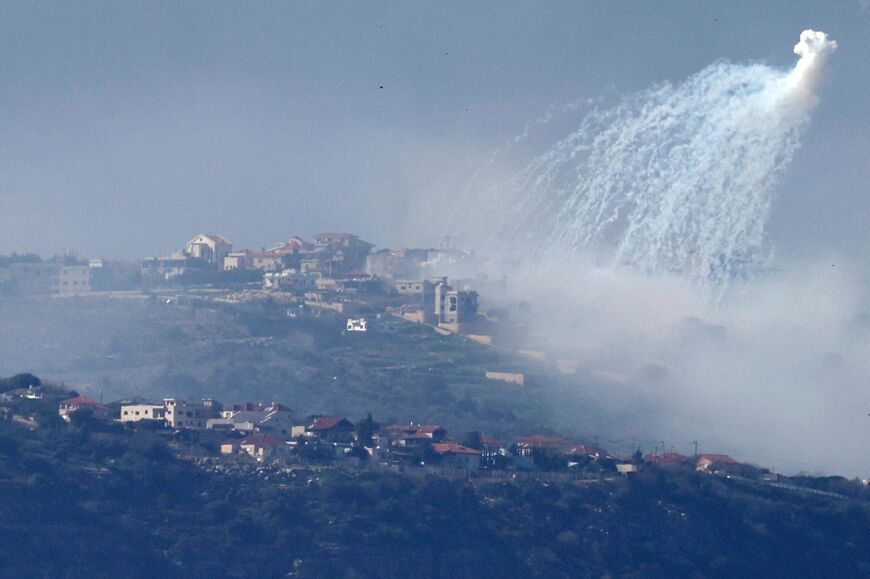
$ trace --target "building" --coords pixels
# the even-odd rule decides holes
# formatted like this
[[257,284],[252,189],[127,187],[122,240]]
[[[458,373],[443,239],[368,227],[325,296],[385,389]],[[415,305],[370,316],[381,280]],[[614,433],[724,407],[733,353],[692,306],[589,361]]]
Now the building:
[[177,277],[181,276],[190,271],[202,271],[205,267],[205,262],[187,256],[180,252],[175,252],[169,256],[163,257],[150,257],[143,260],[140,265],[140,272],[143,278],[160,279],[170,280]]
[[517,454],[520,456],[528,456],[537,451],[545,451],[562,453],[575,445],[566,439],[556,436],[532,435],[523,437],[517,439],[516,444]]
[[164,421],[166,418],[166,409],[165,405],[151,404],[144,403],[142,404],[130,404],[122,405],[120,411],[120,420],[122,423],[137,422],[145,420],[150,421]]
[[458,332],[462,324],[468,324],[476,321],[478,316],[478,293],[474,291],[458,291],[443,282],[435,286],[435,318],[438,325],[443,328]]
[[741,465],[742,464],[728,455],[720,454],[702,454],[698,456],[696,464],[696,470],[704,472],[713,472],[725,470]]
[[163,400],[165,408],[165,419],[167,426],[176,429],[206,429],[208,419],[217,416],[219,409],[212,399],[204,399],[201,404],[192,404],[180,399],[172,398],[167,398]]
[[454,442],[432,443],[432,449],[439,458],[442,466],[450,467],[464,470],[473,471],[479,471],[481,455],[479,451]]
[[289,453],[290,447],[286,441],[260,434],[253,434],[241,440],[235,441],[227,441],[221,444],[221,453],[225,455],[240,454],[248,456],[258,461],[262,461],[279,458]]
[[420,277],[422,264],[427,261],[429,254],[429,249],[383,249],[366,257],[366,272],[372,275],[388,279],[413,279]]
[[275,437],[286,438],[292,435],[293,423],[293,417],[289,408],[277,403],[266,405],[258,403],[248,403],[241,405],[235,405],[221,411],[221,416],[207,420],[206,428],[210,430],[216,430],[252,433],[257,432],[267,433]]
[[303,271],[318,271],[329,277],[339,277],[348,273],[365,269],[367,257],[374,246],[355,235],[347,233],[321,233],[314,236],[314,248],[300,263]]
[[303,427],[294,427],[293,432],[293,436],[302,435],[324,442],[337,443],[349,443],[353,442],[354,425],[350,421],[343,417],[339,416],[312,416]]
[[80,411],[85,410],[90,411],[95,418],[108,418],[108,409],[100,403],[86,396],[80,395],[59,402],[58,411],[59,416],[65,421],[70,422],[72,415]]
[[367,332],[367,322],[365,318],[348,318],[346,326],[346,332]]
[[62,295],[80,295],[90,293],[92,281],[92,268],[89,266],[60,266],[55,277],[51,280],[53,294]]
[[660,454],[647,455],[643,457],[644,461],[648,463],[657,465],[664,468],[680,468],[678,467],[689,465],[691,461],[689,457],[673,452],[664,452]]
[[22,295],[80,295],[90,293],[92,285],[92,268],[87,265],[65,265],[58,261],[46,262],[34,262],[13,262],[4,273],[3,278],[4,284],[8,284],[12,290]]
[[220,269],[223,266],[224,260],[232,251],[232,244],[224,238],[218,235],[208,234],[199,234],[188,242],[183,250],[183,254],[189,258],[196,259],[214,268]]
[[263,274],[263,289],[267,291],[304,292],[312,289],[316,287],[316,281],[321,278],[319,273],[303,273],[293,269],[286,269],[279,272],[267,272]]
[[249,250],[245,249],[229,253],[223,260],[223,265],[222,269],[225,271],[231,271],[253,269],[253,258],[254,254]]

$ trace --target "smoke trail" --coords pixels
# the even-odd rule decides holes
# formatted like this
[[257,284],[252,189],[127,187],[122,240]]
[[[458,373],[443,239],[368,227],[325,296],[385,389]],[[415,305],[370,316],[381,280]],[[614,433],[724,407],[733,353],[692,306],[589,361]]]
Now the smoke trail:
[[629,264],[651,274],[669,271],[685,275],[715,299],[721,298],[732,280],[745,277],[766,264],[770,254],[765,242],[765,229],[776,181],[792,158],[817,100],[816,85],[825,60],[838,46],[823,33],[805,29],[793,51],[801,58],[790,71],[759,64],[737,65],[719,61],[679,84],[665,83],[629,97],[608,110],[595,109],[584,117],[578,129],[509,179],[491,188],[485,204],[501,208],[497,237],[501,240],[541,240],[541,247],[604,255],[611,264]]

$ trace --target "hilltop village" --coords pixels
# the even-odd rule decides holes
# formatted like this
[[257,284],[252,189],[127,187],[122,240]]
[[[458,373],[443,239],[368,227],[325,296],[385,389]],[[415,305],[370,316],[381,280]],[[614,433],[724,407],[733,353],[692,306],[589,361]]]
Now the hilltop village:
[[333,314],[347,317],[347,331],[367,332],[366,316],[386,314],[433,326],[444,332],[462,332],[485,344],[492,341],[490,333],[496,323],[504,319],[505,311],[479,312],[478,293],[471,287],[475,280],[447,277],[448,272],[474,272],[474,254],[468,251],[444,247],[436,249],[384,249],[373,251],[374,245],[350,233],[320,233],[310,241],[295,236],[262,251],[234,250],[233,245],[220,235],[200,234],[188,241],[182,249],[168,256],[145,258],[138,262],[115,262],[99,259],[82,260],[72,256],[58,256],[46,261],[33,254],[0,257],[0,295],[69,297],[107,294],[130,297],[160,295],[171,301],[195,295],[196,299],[238,303],[262,300],[281,301],[288,305],[287,316]]
[[[637,569],[640,576],[794,576],[825,567],[833,552],[842,576],[864,576],[870,567],[866,535],[870,489],[865,481],[833,476],[788,475],[747,463],[729,450],[652,441],[607,440],[594,435],[613,416],[576,393],[570,366],[518,341],[529,309],[491,300],[504,282],[479,276],[473,253],[449,248],[378,251],[351,234],[324,234],[309,242],[296,237],[262,252],[236,251],[218,235],[197,235],[175,255],[132,263],[16,255],[0,258],[0,307],[4,316],[5,364],[36,371],[0,379],[0,521],[15,555],[6,561],[10,576],[66,576],[73,565],[87,576],[129,576],[133,566],[161,576],[384,577],[628,576],[625,569]],[[621,432],[634,433],[639,414],[625,411],[630,401],[618,400]]]
[[638,450],[631,456],[616,456],[597,446],[581,443],[559,435],[531,434],[506,442],[476,430],[456,437],[439,424],[404,423],[381,425],[370,414],[356,421],[338,415],[313,415],[298,419],[290,408],[279,402],[224,404],[209,398],[196,403],[169,397],[158,403],[135,401],[105,403],[41,380],[27,373],[0,380],[0,414],[7,421],[32,430],[54,426],[52,418],[108,434],[143,432],[162,438],[177,456],[211,470],[228,471],[238,470],[288,472],[298,469],[338,468],[356,470],[379,470],[471,480],[528,477],[549,480],[606,480],[615,476],[629,476],[646,467],[700,473],[805,492],[833,494],[804,486],[779,474],[737,460],[725,454],[705,453],[688,456],[663,450],[645,456]]

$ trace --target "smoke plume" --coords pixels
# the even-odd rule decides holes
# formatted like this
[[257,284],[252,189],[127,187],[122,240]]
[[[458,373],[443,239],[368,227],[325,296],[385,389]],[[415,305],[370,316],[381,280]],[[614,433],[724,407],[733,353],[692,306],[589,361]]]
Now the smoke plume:
[[[595,108],[582,119],[579,128],[509,178],[493,183],[481,198],[484,208],[498,210],[489,232],[498,245],[520,241],[524,248],[549,251],[553,248],[594,256],[611,265],[628,264],[648,274],[676,272],[689,278],[715,301],[722,298],[733,281],[753,275],[769,266],[770,251],[764,236],[775,185],[794,155],[817,99],[815,90],[826,59],[837,47],[824,33],[805,30],[794,50],[800,58],[790,71],[759,64],[743,65],[717,62],[679,84],[665,83],[625,98],[611,108]],[[475,229],[486,229],[486,224],[474,224]]]
[[866,354],[870,339],[861,284],[841,255],[810,263],[777,262],[764,234],[778,180],[790,163],[818,101],[818,88],[825,62],[838,46],[823,33],[805,30],[794,50],[799,59],[791,69],[718,61],[679,84],[665,83],[624,98],[610,108],[596,105],[581,118],[578,128],[505,178],[477,190],[484,211],[474,212],[472,228],[493,258],[490,275],[508,275],[509,299],[531,303],[531,340],[567,368],[574,368],[575,396],[552,410],[566,423],[581,424],[584,431],[618,439],[661,440],[678,452],[691,451],[690,441],[700,440],[702,450],[724,452],[785,471],[816,470],[857,475],[870,456],[855,433],[866,429],[863,405],[870,368]]

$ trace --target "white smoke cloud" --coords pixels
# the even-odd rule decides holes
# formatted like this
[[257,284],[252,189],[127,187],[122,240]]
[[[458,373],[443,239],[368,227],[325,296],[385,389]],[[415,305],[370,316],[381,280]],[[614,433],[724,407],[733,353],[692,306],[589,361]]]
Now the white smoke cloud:
[[800,34],[800,41],[794,46],[794,51],[800,58],[789,76],[788,81],[790,90],[794,91],[794,96],[806,107],[814,107],[818,102],[818,98],[815,93],[819,77],[827,59],[837,48],[837,43],[829,39],[826,33],[807,29]]
[[[765,240],[765,228],[778,178],[789,164],[817,101],[818,82],[826,60],[838,46],[823,33],[806,30],[794,49],[800,60],[788,71],[760,64],[716,63],[680,84],[663,84],[586,115],[578,129],[509,177],[498,181],[481,195],[483,211],[473,213],[473,228],[493,255],[508,254],[516,264],[502,272],[509,276],[510,300],[532,303],[531,342],[578,369],[575,398],[553,409],[567,425],[583,415],[587,431],[616,436],[702,442],[703,450],[725,452],[785,471],[818,470],[859,476],[870,455],[864,442],[869,425],[864,407],[870,371],[870,332],[862,288],[843,259],[787,264],[774,261]],[[496,221],[494,228],[479,216]]]
[[765,245],[765,229],[776,183],[798,148],[815,99],[817,81],[826,59],[837,47],[824,33],[806,30],[794,50],[801,57],[792,70],[782,70],[760,64],[736,65],[719,61],[679,84],[666,83],[625,98],[612,108],[597,108],[588,113],[574,132],[528,163],[524,169],[485,188],[478,211],[466,215],[496,214],[495,218],[471,223],[470,228],[488,233],[496,245],[515,242],[534,251],[555,246],[568,251],[595,253],[613,265],[629,264],[647,273],[681,272],[715,299],[721,299],[731,282],[767,267],[770,248]]

